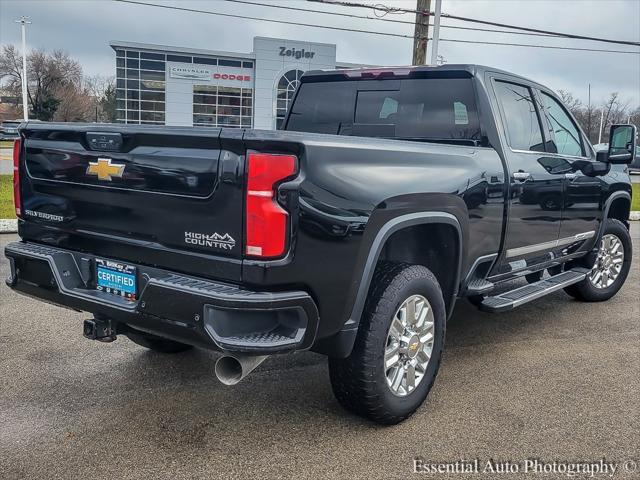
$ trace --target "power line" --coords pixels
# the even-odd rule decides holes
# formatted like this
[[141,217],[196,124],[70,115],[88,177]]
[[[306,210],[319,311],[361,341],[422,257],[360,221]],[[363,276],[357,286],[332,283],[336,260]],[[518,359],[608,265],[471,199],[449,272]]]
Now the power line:
[[575,47],[550,46],[544,45],[523,44],[503,42],[480,41],[440,38],[440,41],[460,43],[493,45],[504,46],[529,47],[534,48],[541,48],[567,50],[584,51],[594,52],[617,53],[640,55],[640,52],[624,51],[617,50],[595,49]]
[[[358,33],[413,39],[418,38],[412,35],[407,35],[385,32],[347,28],[315,24],[304,23],[234,14],[197,9],[161,4],[150,3],[134,0],[113,0],[117,2],[188,12],[213,15],[233,18],[244,19],[273,23],[326,29]],[[565,47],[541,45],[523,44],[462,40],[448,39],[444,41],[466,43],[489,44],[525,47],[554,49],[599,52],[609,53],[640,54],[640,52],[635,52],[615,50],[610,50],[570,47]]]
[[[336,16],[386,22],[393,24],[404,24],[414,26],[416,23],[412,21],[400,20],[393,20],[381,17],[374,17],[352,14],[337,12],[333,12],[314,9],[308,9],[286,5],[267,4],[248,0],[220,0],[225,2],[249,5],[303,12],[310,13],[315,13]],[[502,30],[446,25],[441,25],[441,28],[475,31],[494,33],[500,33],[531,36],[554,37],[561,37],[557,35],[528,32],[522,32],[506,30]],[[419,25],[432,27],[432,24],[425,24],[419,23]]]
[[[538,33],[576,39],[602,42],[625,45],[640,46],[640,42],[635,42],[623,40],[617,40],[566,33],[538,29],[507,24],[496,22],[449,14],[442,14],[442,17],[457,20],[499,27],[509,28],[534,33]],[[334,0],[308,0],[306,1],[338,6],[364,8],[376,11],[383,11],[386,13],[410,13],[414,14],[419,13],[425,15],[431,15],[431,12],[422,12],[417,10],[394,7],[389,7],[383,4],[373,5]]]
[[264,18],[242,15],[218,12],[168,5],[149,3],[133,0],[115,0],[113,1],[124,3],[174,10],[227,17],[231,18],[246,19],[274,23],[310,27],[319,28],[342,31],[396,37],[414,39],[414,35],[406,35],[387,32],[380,32],[368,30],[364,30],[323,25],[312,24]]

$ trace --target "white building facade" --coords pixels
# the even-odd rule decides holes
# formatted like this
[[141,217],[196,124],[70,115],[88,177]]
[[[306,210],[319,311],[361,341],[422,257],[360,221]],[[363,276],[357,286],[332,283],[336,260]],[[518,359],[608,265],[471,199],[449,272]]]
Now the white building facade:
[[302,74],[310,70],[359,67],[360,65],[336,61],[336,45],[274,38],[254,37],[252,53],[237,53],[125,42],[110,42],[116,56],[117,120],[124,123],[187,126],[196,126],[274,129],[280,126]]

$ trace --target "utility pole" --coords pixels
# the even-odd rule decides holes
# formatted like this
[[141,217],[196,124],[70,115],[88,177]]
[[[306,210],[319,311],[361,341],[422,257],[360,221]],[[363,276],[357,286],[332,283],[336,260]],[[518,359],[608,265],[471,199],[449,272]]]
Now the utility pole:
[[430,12],[430,8],[431,0],[417,0],[415,24],[414,37],[413,54],[412,65],[426,65],[426,58],[427,42],[429,22],[429,15],[423,12]]
[[15,20],[15,23],[21,23],[22,47],[22,61],[23,65],[22,72],[22,90],[23,112],[23,118],[26,122],[28,119],[28,102],[27,85],[27,81],[26,38],[26,25],[33,22],[28,21],[29,17],[23,16],[19,20]]
[[438,52],[438,48],[440,28],[441,6],[442,0],[435,0],[435,8],[434,29],[433,34],[432,45],[431,60],[430,65],[437,65]]

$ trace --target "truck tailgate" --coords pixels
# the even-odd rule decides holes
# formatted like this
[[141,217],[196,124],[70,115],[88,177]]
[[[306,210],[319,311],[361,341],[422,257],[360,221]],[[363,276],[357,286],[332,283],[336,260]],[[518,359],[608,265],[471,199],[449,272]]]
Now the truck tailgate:
[[222,155],[220,129],[76,124],[44,124],[30,123],[22,130],[23,140],[22,160],[20,164],[22,205],[21,236],[25,239],[138,263],[163,267],[192,274],[230,280],[240,280],[242,250],[244,153],[227,151]]

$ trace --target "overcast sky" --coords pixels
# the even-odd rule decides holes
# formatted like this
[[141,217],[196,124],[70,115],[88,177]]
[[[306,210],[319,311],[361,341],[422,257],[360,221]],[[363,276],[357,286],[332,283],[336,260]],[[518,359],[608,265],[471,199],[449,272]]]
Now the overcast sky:
[[[230,18],[121,3],[110,0],[0,0],[0,43],[20,43],[20,30],[14,19],[27,14],[33,23],[28,26],[27,48],[63,49],[79,60],[86,74],[114,75],[114,53],[108,45],[109,40],[130,41],[236,52],[251,52],[253,36],[264,36],[331,43],[337,44],[337,61],[385,65],[410,64],[413,40],[408,39]],[[448,63],[478,63],[497,67],[530,77],[556,90],[569,90],[586,102],[589,82],[592,87],[592,102],[597,103],[616,90],[633,105],[640,105],[640,55],[455,43],[442,41],[439,50]],[[640,42],[640,0],[527,0],[442,0],[442,12],[543,29]],[[147,2],[290,21],[414,35],[412,25],[307,13],[284,9],[243,5],[220,0],[141,0]],[[587,41],[443,29],[440,38],[519,43],[640,52],[640,48]],[[301,0],[253,0],[262,3],[346,13],[374,17],[370,10],[322,5]],[[351,0],[356,2],[415,8],[416,0]],[[412,21],[413,15],[390,14],[384,18]],[[480,26],[443,19],[443,25]]]

